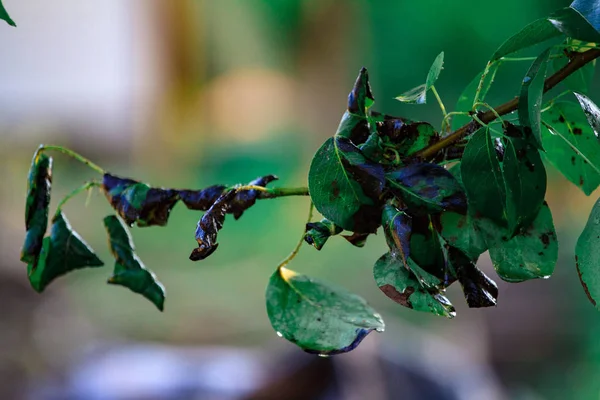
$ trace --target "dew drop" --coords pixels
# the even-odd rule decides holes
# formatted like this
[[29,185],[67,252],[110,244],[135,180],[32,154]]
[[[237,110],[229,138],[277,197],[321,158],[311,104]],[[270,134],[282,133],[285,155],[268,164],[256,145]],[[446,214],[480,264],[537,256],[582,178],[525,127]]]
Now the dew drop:
[[318,354],[319,357],[326,358],[331,357],[327,354]]
[[282,337],[283,337],[283,334],[280,332],[278,331],[276,332],[277,336]]
[[523,83],[527,83],[531,81],[531,77],[527,76],[525,78],[524,76]]
[[377,332],[384,332],[385,330],[385,328],[383,327],[379,327],[375,329]]
[[546,275],[548,276],[542,276],[541,279],[548,279],[552,276],[550,275]]

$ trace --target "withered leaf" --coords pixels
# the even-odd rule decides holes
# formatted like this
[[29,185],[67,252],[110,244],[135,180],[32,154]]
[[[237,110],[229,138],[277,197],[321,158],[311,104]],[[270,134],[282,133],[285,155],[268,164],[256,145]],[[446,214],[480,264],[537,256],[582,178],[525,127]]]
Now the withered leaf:
[[222,194],[202,217],[198,222],[195,235],[198,247],[193,250],[189,258],[193,261],[197,261],[202,260],[211,255],[218,248],[217,237],[218,232],[223,226],[225,216],[231,205],[230,204],[236,196],[236,189],[231,189]]

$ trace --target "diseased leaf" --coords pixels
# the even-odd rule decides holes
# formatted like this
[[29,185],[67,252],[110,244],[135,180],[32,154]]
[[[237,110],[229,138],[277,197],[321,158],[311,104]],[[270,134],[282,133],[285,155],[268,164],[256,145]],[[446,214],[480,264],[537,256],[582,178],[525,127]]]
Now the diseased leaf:
[[14,27],[16,27],[16,23],[12,20],[5,8],[1,0],[0,1],[0,19],[4,20],[5,21],[10,25]]
[[27,263],[34,263],[42,248],[42,242],[47,228],[49,207],[51,196],[52,170],[52,158],[41,152],[37,151],[34,155],[28,176],[26,201],[25,218],[26,233],[23,247],[21,252],[20,260]]
[[424,215],[448,210],[466,214],[467,203],[465,194],[459,182],[445,169],[438,165],[430,163],[418,163],[405,166],[385,174],[390,189],[394,195],[402,199],[408,208],[409,213],[413,215]]
[[542,149],[541,130],[541,107],[544,88],[544,83],[546,75],[547,63],[551,48],[549,48],[541,53],[532,64],[523,80],[519,99],[518,112],[520,124],[531,131],[537,142],[538,148]]
[[219,197],[227,188],[225,185],[214,185],[200,190],[178,190],[179,196],[188,209],[204,211],[208,210]]
[[318,250],[320,250],[326,242],[330,236],[336,235],[342,232],[344,230],[332,222],[326,219],[322,219],[321,221],[308,223],[306,225],[304,239],[307,243],[313,246]]
[[380,316],[361,298],[342,289],[282,267],[271,276],[266,293],[267,314],[276,333],[310,353],[329,355],[352,351],[372,330],[383,331],[384,323]]
[[583,94],[574,92],[574,94],[580,104],[581,107],[591,128],[592,128],[597,139],[599,138],[600,134],[600,109],[593,101]]
[[[595,72],[596,60],[593,60],[570,74],[561,82],[566,88],[572,91],[583,93],[588,93],[589,88]],[[561,50],[566,53],[577,52],[583,52],[590,49],[592,47],[581,47],[586,45],[594,47],[595,43],[585,43],[578,40],[568,38],[565,42],[566,48]],[[553,59],[553,67],[555,73],[564,67],[570,62],[568,57],[566,55],[562,57],[557,57]],[[560,54],[557,50],[556,54]]]
[[[257,198],[260,198],[262,192],[255,190],[249,190],[245,191],[241,191],[237,192],[231,203],[227,213],[232,213],[236,220],[242,216],[243,212],[255,204]],[[258,178],[250,182],[248,185],[255,186],[266,187],[269,183],[278,179],[278,177],[274,175],[266,175]]]
[[484,239],[476,228],[473,217],[469,213],[463,215],[453,212],[445,212],[440,215],[440,223],[442,228],[440,235],[452,246],[459,249],[472,259],[476,259],[481,254],[487,250],[487,246]]
[[[494,61],[515,52],[532,46],[561,35],[561,33],[548,18],[541,18],[527,25],[520,31],[505,41],[494,53],[490,59],[490,61]],[[560,17],[560,12],[556,15]]]
[[448,299],[438,292],[431,292],[423,288],[413,273],[408,269],[404,267],[400,261],[389,253],[386,253],[376,261],[373,272],[376,283],[382,292],[388,297],[394,301],[406,307],[419,311],[428,312],[438,315],[453,318],[456,314],[454,308]]
[[351,234],[353,235],[342,235],[342,237],[348,241],[348,242],[356,247],[364,247],[365,244],[367,239],[370,234],[368,233],[357,233],[355,232]]
[[441,52],[436,58],[431,66],[427,76],[425,84],[420,85],[396,97],[396,99],[404,103],[419,104],[425,104],[427,91],[432,87],[437,80],[443,67],[444,57],[444,52]]
[[592,209],[586,225],[577,242],[575,252],[575,256],[577,271],[582,285],[590,301],[596,308],[600,309],[600,253],[598,250],[600,247],[600,200],[598,200]]
[[[455,107],[455,112],[468,112],[472,111],[476,92],[482,75],[486,71],[482,71],[477,75],[473,79],[460,95]],[[484,80],[479,96],[479,101],[483,102],[494,80],[499,65],[498,63],[494,63],[489,66],[488,72]],[[451,127],[453,131],[470,122],[473,118],[469,115],[453,115],[452,120]]]
[[166,225],[171,210],[179,199],[178,190],[159,188],[153,188],[146,184],[135,180],[120,177],[106,173],[103,177],[102,187],[105,194],[111,205],[125,221],[130,227],[135,223],[141,227],[151,226],[155,225],[162,226]]
[[502,165],[504,179],[506,184],[507,206],[506,210],[509,229],[513,234],[519,229],[530,225],[536,217],[545,197],[546,189],[546,172],[539,153],[535,148],[534,139],[522,128],[506,122],[505,127],[505,137],[503,141],[505,150]]
[[382,166],[367,160],[358,148],[347,138],[337,136],[327,140],[314,156],[309,172],[308,185],[311,198],[316,208],[323,216],[344,229],[359,233],[374,233],[380,222],[380,207],[379,200],[384,184],[384,171]]
[[149,300],[162,312],[164,308],[165,292],[164,286],[156,279],[156,275],[146,268],[135,253],[133,242],[125,224],[117,216],[111,215],[104,218],[104,224],[109,237],[110,250],[116,260],[112,276],[108,279],[108,283],[123,286],[128,288],[132,291],[140,294]]
[[448,270],[439,236],[433,224],[434,220],[438,225],[438,215],[433,216],[413,216],[412,221],[412,234],[410,240],[410,252],[412,261],[411,268],[421,283],[427,287],[433,287],[448,286],[454,280]]
[[223,226],[225,216],[230,206],[231,201],[235,199],[236,193],[236,189],[231,189],[220,196],[206,213],[201,218],[198,222],[195,235],[198,247],[194,249],[190,255],[190,260],[195,261],[202,260],[211,255],[218,248],[217,237],[218,232]]
[[336,136],[338,136],[350,139],[355,145],[359,145],[365,142],[369,136],[375,129],[369,125],[368,114],[368,109],[373,105],[374,101],[369,82],[367,69],[363,68],[360,71],[353,88],[348,97],[348,103],[346,112],[343,115],[337,129]]
[[478,220],[478,226],[482,229],[489,247],[489,251],[492,262],[499,276],[504,280],[510,282],[518,282],[538,278],[548,278],[553,272],[558,258],[558,243],[549,206],[544,202],[538,215],[530,226],[511,238],[506,231],[502,231],[498,226],[483,219]]
[[28,274],[31,285],[37,292],[41,292],[55,279],[73,270],[88,267],[99,267],[105,265],[89,246],[72,228],[63,213],[61,211],[53,217],[50,237],[44,238],[41,252],[36,260],[28,264]]
[[546,150],[545,155],[550,163],[556,167],[567,179],[577,186],[587,195],[591,194],[600,184],[600,144],[596,135],[589,125],[583,112],[577,104],[564,102],[556,102],[549,111],[543,113],[543,119],[546,126],[542,128],[542,139]]
[[474,261],[460,250],[453,247],[448,247],[448,258],[451,265],[456,272],[457,277],[462,287],[467,303],[470,308],[477,308],[495,306],[497,301],[498,293],[497,284],[476,267]]
[[384,206],[382,213],[382,224],[386,241],[390,250],[390,254],[402,264],[405,268],[409,268],[408,263],[408,259],[410,256],[410,242],[412,227],[412,218],[403,211],[399,210],[393,205],[389,203]]
[[476,132],[467,144],[461,164],[461,173],[465,191],[467,195],[469,208],[474,215],[489,218],[499,223],[504,224],[506,220],[506,192],[504,179],[496,151],[495,143],[487,128],[483,127]]

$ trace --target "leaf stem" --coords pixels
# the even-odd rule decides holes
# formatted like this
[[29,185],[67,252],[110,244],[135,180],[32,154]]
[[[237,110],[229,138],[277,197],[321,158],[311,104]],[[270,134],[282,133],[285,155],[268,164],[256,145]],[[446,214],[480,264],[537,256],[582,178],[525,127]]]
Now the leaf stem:
[[483,102],[478,102],[474,104],[474,106],[475,108],[480,106],[486,108],[494,114],[496,118],[501,120],[502,124],[504,124],[504,122],[501,116],[497,113],[495,109],[487,103]]
[[[277,270],[279,270],[287,265],[295,258],[299,251],[304,241],[305,229],[303,226],[302,234],[298,242],[292,252],[277,266]],[[310,201],[309,210],[307,220],[308,224],[312,219],[313,211],[314,207],[312,201]]]
[[447,115],[447,113],[445,107],[442,100],[437,91],[434,85],[433,84],[430,88],[436,99],[439,105],[441,110],[444,117],[445,119]]
[[103,175],[105,174],[105,170],[100,167],[88,159],[81,155],[69,149],[62,146],[48,145],[42,145],[38,148],[38,152],[46,151],[48,150],[52,150],[60,152],[86,165],[97,172]]
[[[544,93],[546,93],[573,73],[582,67],[600,56],[600,49],[592,49],[575,55],[565,66],[546,79],[544,85]],[[464,137],[476,131],[481,125],[477,121],[473,120],[438,141],[415,154],[415,156],[424,159],[431,159],[440,151],[458,141]],[[499,116],[505,115],[518,109],[519,97],[516,97],[511,100],[495,108],[495,112],[489,111],[482,114],[479,118],[484,123],[488,123],[494,120]],[[482,76],[487,74],[488,68],[486,66],[486,70]],[[482,86],[483,78],[480,82],[480,86]],[[479,101],[476,95],[475,101]]]
[[485,68],[483,73],[482,74],[475,93],[473,105],[473,109],[475,108],[474,105],[475,104],[479,102],[479,98],[486,78],[490,70],[490,69],[494,62],[490,62],[488,61]]
[[75,189],[71,192],[66,195],[58,204],[56,214],[57,214],[61,211],[63,206],[71,199],[80,193],[84,191],[86,191],[94,187],[100,187],[101,183],[97,181],[90,181],[85,183],[81,186]]
[[469,113],[465,111],[452,111],[454,112],[447,113],[442,121],[440,132],[445,132],[446,127],[449,126],[451,120],[453,116],[458,115],[468,115]]
[[244,191],[255,190],[264,193],[260,198],[273,198],[289,196],[309,196],[308,187],[286,188],[266,188],[261,186],[253,185],[243,185],[234,187],[238,191]]

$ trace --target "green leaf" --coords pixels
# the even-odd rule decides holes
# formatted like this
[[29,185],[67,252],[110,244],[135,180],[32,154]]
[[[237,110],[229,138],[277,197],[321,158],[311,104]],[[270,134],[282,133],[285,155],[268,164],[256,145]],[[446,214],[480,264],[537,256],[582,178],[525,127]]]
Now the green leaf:
[[[596,60],[593,60],[575,71],[565,78],[561,83],[569,90],[582,93],[588,93],[590,86],[592,80],[595,72]],[[571,52],[583,52],[590,49],[592,47],[581,47],[586,45],[593,46],[596,44],[592,43],[586,43],[572,39],[567,39],[564,44],[569,46],[562,51]],[[569,63],[569,59],[567,56],[553,58],[553,69],[555,73],[564,67]],[[558,51],[557,54],[561,54]]]
[[5,8],[1,0],[0,1],[0,19],[4,20],[10,25],[14,27],[16,27],[16,23],[12,20]]
[[466,214],[467,203],[465,194],[459,182],[444,168],[438,165],[430,163],[418,163],[408,165],[387,173],[386,178],[390,190],[406,204],[409,213],[413,215],[424,215],[448,210]]
[[600,252],[598,251],[600,244],[600,199],[595,204],[591,212],[587,223],[577,242],[575,251],[576,255],[576,263],[577,269],[581,283],[591,303],[600,310]]
[[404,103],[417,104],[422,104],[426,103],[426,96],[427,92],[434,84],[437,80],[443,67],[444,57],[444,52],[441,52],[435,59],[428,73],[425,84],[420,85],[396,97],[396,99]]
[[282,267],[276,270],[270,279],[266,293],[267,312],[272,326],[279,335],[297,345],[307,352],[328,355],[342,353],[354,350],[371,330],[384,331],[384,323],[379,314],[374,310],[360,297],[341,289]]
[[476,131],[467,144],[461,164],[461,174],[468,201],[469,208],[474,215],[489,218],[500,224],[506,224],[506,191],[504,179],[496,151],[497,141],[493,140],[487,128],[483,127]]
[[507,204],[507,218],[510,231],[514,233],[520,228],[529,226],[536,217],[545,197],[546,189],[546,172],[539,153],[535,148],[534,139],[521,128],[506,122],[505,132],[506,137],[503,141],[505,150],[502,164],[503,174],[506,186]]
[[588,20],[577,10],[571,7],[567,7],[552,14],[548,19],[558,31],[562,32],[565,36],[580,40],[594,42],[600,41],[600,34],[597,29],[592,26]]
[[583,94],[579,93],[574,93],[583,111],[590,126],[593,130],[597,139],[600,135],[600,109],[593,101]]
[[326,242],[330,236],[336,235],[342,232],[343,229],[327,219],[323,219],[318,222],[311,222],[306,224],[304,239],[307,243],[313,246],[318,250],[320,250]]
[[25,215],[25,221],[26,233],[23,247],[21,251],[20,260],[27,263],[34,263],[42,248],[42,242],[47,228],[49,207],[51,196],[52,170],[52,158],[41,152],[37,151],[34,155],[28,176]]
[[336,137],[327,140],[315,154],[310,167],[308,185],[311,198],[316,208],[323,216],[339,226],[347,230],[360,233],[370,233],[375,232],[380,222],[380,207],[379,200],[384,184],[384,174],[383,167],[366,159],[357,147],[347,137]]
[[459,249],[472,259],[476,259],[479,255],[483,253],[488,249],[484,239],[476,228],[474,218],[469,214],[463,215],[453,212],[445,212],[440,215],[440,223],[442,228],[440,235],[452,246]]
[[412,221],[412,230],[410,240],[410,257],[413,262],[410,267],[420,282],[427,287],[433,287],[448,286],[454,280],[448,270],[445,260],[441,242],[437,232],[434,228],[432,220],[436,221],[437,227],[437,216],[413,216]]
[[505,41],[494,53],[489,60],[492,62],[510,54],[543,42],[561,35],[561,33],[548,18],[541,18],[527,25],[520,31]]
[[42,249],[38,258],[33,262],[28,264],[28,274],[31,285],[37,292],[41,292],[56,278],[76,269],[88,267],[99,267],[105,265],[89,246],[72,228],[63,213],[60,212],[54,216],[50,237],[44,238]]
[[217,239],[218,231],[222,229],[226,214],[230,206],[230,202],[236,197],[236,190],[232,189],[222,194],[205,214],[201,218],[198,222],[195,237],[199,246],[193,250],[189,258],[193,261],[203,260],[212,254],[218,247]]
[[492,262],[499,276],[504,280],[510,282],[519,282],[531,279],[548,277],[553,273],[558,257],[558,244],[551,213],[546,202],[541,207],[538,215],[530,226],[511,238],[507,231],[503,231],[496,225],[484,219],[478,220],[478,226],[482,229],[489,247],[489,251]]
[[408,269],[404,267],[400,261],[388,252],[378,259],[374,266],[373,272],[376,283],[382,292],[388,297],[394,301],[406,307],[419,311],[427,312],[446,317],[453,318],[456,314],[454,308],[448,299],[438,292],[431,292],[423,288],[413,273]]
[[458,249],[450,246],[447,252],[448,261],[452,267],[456,272],[457,277],[462,287],[465,298],[470,308],[477,308],[495,306],[497,301],[498,293],[498,289],[496,283],[475,266],[475,262],[468,256]]
[[537,142],[539,148],[542,149],[541,132],[541,107],[544,88],[544,83],[546,75],[547,63],[551,48],[549,48],[541,53],[532,64],[523,80],[519,100],[518,111],[520,124],[531,131]]
[[576,0],[569,6],[580,13],[586,20],[596,31],[600,32],[600,3],[596,0]]
[[109,242],[111,251],[116,261],[114,266],[113,275],[108,279],[108,283],[123,286],[128,288],[132,291],[140,294],[149,300],[162,312],[164,308],[165,290],[162,284],[157,280],[155,275],[145,267],[141,261],[135,253],[133,242],[125,224],[117,216],[111,215],[104,218],[104,224],[109,236]]
[[107,198],[111,205],[130,227],[135,222],[138,226],[142,227],[155,225],[162,226],[166,225],[171,210],[179,199],[178,191],[172,189],[152,188],[148,185],[128,178],[123,178],[107,173],[103,177],[102,188]]
[[542,130],[542,140],[546,150],[545,155],[550,163],[556,167],[566,178],[577,186],[587,195],[591,194],[600,184],[600,144],[596,135],[588,123],[584,114],[580,107],[574,103],[558,102],[553,105],[551,109],[543,114],[544,126]]
[[[473,79],[460,95],[455,107],[455,112],[468,112],[472,111],[475,97],[481,77],[485,71],[484,70],[473,78]],[[494,63],[489,66],[488,72],[484,80],[479,96],[479,101],[483,102],[494,80],[499,65],[498,63]],[[468,115],[454,115],[452,118],[452,122],[451,127],[453,131],[468,123],[473,119]]]

